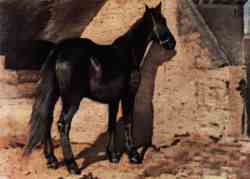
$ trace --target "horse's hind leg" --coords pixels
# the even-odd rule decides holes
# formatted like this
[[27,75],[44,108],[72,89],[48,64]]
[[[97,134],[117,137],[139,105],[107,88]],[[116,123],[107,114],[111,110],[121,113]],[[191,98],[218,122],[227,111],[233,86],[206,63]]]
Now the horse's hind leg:
[[49,125],[48,123],[49,127],[48,125],[48,131],[46,131],[46,134],[44,144],[44,153],[45,157],[47,160],[47,164],[48,168],[51,168],[56,169],[58,166],[58,162],[54,154],[54,151],[51,137],[51,133],[52,119]]
[[109,107],[109,111],[108,128],[108,144],[106,149],[106,153],[108,158],[110,162],[114,163],[118,163],[119,161],[119,157],[117,153],[116,146],[116,118],[118,110],[119,102],[120,101],[113,101],[115,102],[111,102],[108,107]]
[[44,155],[47,161],[47,164],[48,168],[52,168],[55,169],[58,167],[58,163],[57,159],[54,154],[53,143],[52,144],[51,133],[51,129],[53,121],[53,113],[55,106],[56,103],[59,97],[58,91],[56,90],[54,90],[51,92],[50,99],[46,101],[48,101],[46,105],[48,108],[48,113],[44,115],[47,115],[48,124],[47,122],[46,130],[43,143],[44,143]]
[[49,121],[46,127],[46,131],[44,139],[44,153],[45,157],[47,160],[47,164],[48,168],[52,168],[56,169],[58,166],[58,162],[54,154],[53,143],[52,144],[51,133],[51,128],[53,120],[53,111],[56,103],[59,97],[56,93],[51,100],[49,105],[48,118]]
[[71,124],[72,119],[74,115],[77,111],[79,107],[80,103],[80,99],[75,103],[69,103],[62,98],[63,102],[63,108],[60,119],[58,122],[58,128],[60,133],[60,137],[61,145],[63,150],[64,160],[66,166],[70,174],[80,174],[80,170],[77,165],[74,159],[74,158],[70,142],[69,135]]

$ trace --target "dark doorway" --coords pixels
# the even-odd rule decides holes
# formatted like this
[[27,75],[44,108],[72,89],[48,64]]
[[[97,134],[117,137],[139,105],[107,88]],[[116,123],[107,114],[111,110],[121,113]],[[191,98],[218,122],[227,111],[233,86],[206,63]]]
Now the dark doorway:
[[97,13],[106,1],[104,0],[63,0],[59,1],[55,0],[0,0],[0,55],[4,55],[6,57],[5,68],[16,70],[25,69],[32,69],[40,65],[40,63],[34,59],[32,52],[34,47],[33,40],[49,40],[56,43],[57,41],[67,37],[79,36],[86,26]]

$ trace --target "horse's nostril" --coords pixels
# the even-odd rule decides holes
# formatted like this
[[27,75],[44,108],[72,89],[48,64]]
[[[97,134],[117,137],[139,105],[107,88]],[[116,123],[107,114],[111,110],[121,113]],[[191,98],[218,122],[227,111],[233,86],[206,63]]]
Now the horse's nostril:
[[173,41],[169,43],[168,44],[168,48],[170,49],[174,49],[176,45],[176,43],[177,42]]
[[174,49],[176,45],[176,41],[174,41],[173,44],[173,49]]
[[173,49],[174,49],[176,45],[176,41],[174,40],[172,41],[171,42],[171,46],[170,44],[172,50]]
[[173,37],[171,41],[173,45],[175,48],[176,42],[176,41]]

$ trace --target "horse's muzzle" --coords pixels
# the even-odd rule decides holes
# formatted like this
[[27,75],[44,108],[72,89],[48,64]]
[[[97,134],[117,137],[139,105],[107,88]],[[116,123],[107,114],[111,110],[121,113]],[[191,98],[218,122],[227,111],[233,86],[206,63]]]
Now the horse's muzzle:
[[165,48],[168,50],[174,50],[176,45],[176,40],[174,38],[170,38],[168,39],[163,43],[162,44],[164,47]]

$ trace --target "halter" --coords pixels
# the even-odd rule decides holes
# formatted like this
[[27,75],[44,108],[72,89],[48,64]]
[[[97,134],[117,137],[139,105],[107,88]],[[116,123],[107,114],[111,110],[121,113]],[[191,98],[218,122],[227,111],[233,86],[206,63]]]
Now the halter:
[[151,13],[151,17],[153,22],[154,27],[153,28],[154,33],[155,31],[156,36],[160,43],[160,45],[162,45],[170,41],[170,38],[164,39],[166,40],[162,40],[161,41],[160,36],[157,30],[157,24],[155,20],[155,19]]
[[153,43],[152,39],[148,44],[143,56],[143,57],[139,65],[140,70],[141,69],[144,63],[150,49]]
[[[153,40],[151,40],[147,45],[147,47],[144,53],[142,60],[141,60],[139,65],[139,69],[141,69],[144,63],[150,49],[153,43]],[[120,50],[119,49],[116,44],[113,44],[113,46],[116,50]]]
[[[169,38],[164,40],[162,40],[161,41],[160,36],[157,30],[157,24],[152,14],[151,13],[152,22],[153,20],[154,27],[153,29],[156,35],[158,40],[159,40],[160,44],[161,45],[166,43],[170,41],[170,39]],[[144,64],[146,58],[153,43],[153,40],[151,40],[148,44],[143,56],[143,57],[139,65],[139,69],[141,69]],[[117,49],[119,49],[114,43],[113,46]]]

